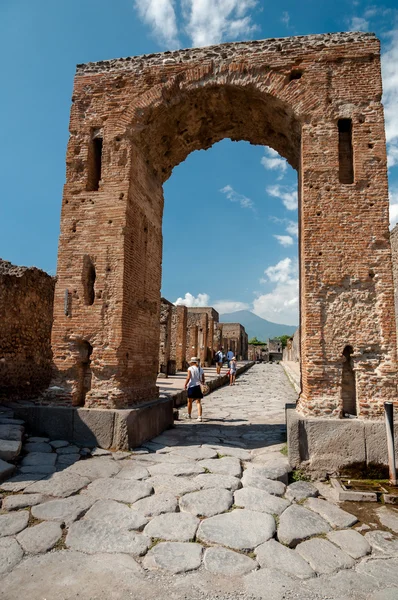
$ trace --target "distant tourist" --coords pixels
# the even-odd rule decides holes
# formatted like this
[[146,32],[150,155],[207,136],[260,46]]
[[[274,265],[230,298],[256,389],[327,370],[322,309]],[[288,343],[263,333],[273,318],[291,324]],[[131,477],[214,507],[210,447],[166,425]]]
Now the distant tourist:
[[188,418],[191,419],[192,408],[193,400],[195,399],[197,404],[198,416],[197,420],[202,422],[202,409],[201,400],[203,396],[201,385],[205,383],[205,377],[203,369],[199,365],[199,359],[193,356],[190,360],[190,366],[188,369],[187,377],[185,383],[185,390],[187,390]]
[[228,367],[229,369],[230,367],[230,362],[234,356],[234,351],[233,353],[232,349],[229,349],[227,353]]
[[230,385],[235,385],[236,376],[237,366],[237,361],[235,356],[234,355],[231,359],[230,364]]
[[216,352],[215,357],[217,372],[218,376],[220,374],[224,358],[223,350],[222,348]]

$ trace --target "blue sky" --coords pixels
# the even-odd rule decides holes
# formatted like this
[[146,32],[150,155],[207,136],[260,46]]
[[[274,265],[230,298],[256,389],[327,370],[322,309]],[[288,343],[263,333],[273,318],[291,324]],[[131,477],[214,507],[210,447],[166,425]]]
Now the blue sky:
[[[16,264],[37,266],[55,275],[62,189],[65,177],[65,154],[68,137],[68,123],[75,65],[79,63],[228,41],[353,30],[374,31],[382,41],[383,78],[389,160],[391,222],[398,222],[398,11],[395,0],[378,3],[355,0],[312,0],[272,2],[265,0],[106,0],[0,0],[0,50],[2,58],[2,93],[0,97],[1,144],[0,149],[0,256]],[[165,186],[163,282],[162,292],[169,299],[194,305],[209,304],[224,312],[248,308],[265,318],[278,323],[298,324],[297,257],[297,175],[284,161],[270,149],[224,140],[207,151],[195,152],[176,168]],[[193,235],[192,219],[199,233]]]

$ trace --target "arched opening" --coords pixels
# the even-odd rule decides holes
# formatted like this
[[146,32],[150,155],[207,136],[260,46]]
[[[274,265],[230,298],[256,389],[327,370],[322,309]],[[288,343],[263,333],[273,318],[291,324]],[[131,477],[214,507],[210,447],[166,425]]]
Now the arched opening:
[[342,353],[343,357],[341,390],[342,398],[342,406],[343,416],[357,416],[356,395],[356,388],[355,373],[353,367],[352,355],[354,351],[351,345],[347,345]]
[[90,343],[84,340],[80,340],[77,345],[78,354],[77,371],[78,373],[76,391],[74,399],[74,406],[84,406],[87,393],[90,391],[92,378],[91,366],[91,357],[93,349]]

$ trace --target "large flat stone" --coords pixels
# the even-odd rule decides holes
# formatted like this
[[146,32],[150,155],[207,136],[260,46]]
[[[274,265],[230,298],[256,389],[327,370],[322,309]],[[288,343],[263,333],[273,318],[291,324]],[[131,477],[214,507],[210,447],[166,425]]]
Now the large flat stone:
[[286,487],[285,484],[279,481],[272,480],[265,477],[259,473],[253,470],[245,470],[242,479],[242,483],[244,487],[252,487],[264,490],[273,495],[282,496],[285,492]]
[[102,478],[109,478],[119,473],[121,467],[119,463],[110,458],[103,457],[105,458],[97,457],[99,458],[91,458],[77,462],[68,468],[68,471],[89,479],[92,481]]
[[36,453],[51,453],[53,450],[50,444],[43,442],[37,442],[29,441],[28,443],[24,444],[23,448],[24,452],[31,453],[31,452]]
[[59,523],[51,522],[45,522],[26,529],[17,535],[16,539],[26,553],[33,554],[37,554],[51,550],[62,536],[62,530]]
[[181,476],[175,477],[176,476],[157,475],[146,480],[146,482],[154,488],[156,493],[172,493],[177,496],[181,496],[187,493],[199,490],[200,486],[194,481]]
[[282,482],[283,484],[287,485],[288,481],[288,474],[290,469],[286,466],[278,466],[250,465],[246,471],[248,475],[259,476],[268,479]]
[[14,460],[19,454],[21,450],[22,445],[21,441],[17,441],[7,440],[0,439],[0,460],[5,461]]
[[173,541],[186,542],[193,541],[197,529],[200,522],[199,519],[190,514],[184,513],[174,513],[176,512],[159,515],[153,518],[145,527],[144,532],[148,537],[160,539],[167,541]]
[[230,577],[236,577],[244,575],[252,571],[258,567],[257,562],[251,558],[242,554],[220,547],[215,547],[206,549],[203,560],[206,570],[216,575],[220,575]]
[[317,498],[308,498],[304,506],[317,513],[330,523],[331,527],[341,528],[350,527],[358,521],[357,517],[324,500]]
[[319,515],[299,505],[293,504],[281,514],[277,533],[278,541],[290,547],[294,547],[299,543],[315,535],[323,534],[329,532],[331,528],[329,524]]
[[25,493],[42,493],[46,495],[63,498],[70,496],[87,486],[90,482],[89,478],[81,477],[75,474],[64,471],[49,476],[28,486],[25,490]]
[[122,468],[116,476],[116,478],[124,479],[129,480],[139,480],[146,479],[150,476],[148,469],[142,466],[137,465],[129,461],[125,462],[127,463],[123,463]]
[[367,532],[364,536],[372,548],[372,553],[379,556],[388,555],[386,556],[398,557],[398,540],[391,532],[383,531],[376,530]]
[[107,523],[120,529],[135,530],[141,530],[148,522],[148,518],[142,513],[122,503],[111,500],[98,500],[88,511],[84,518],[96,520]]
[[[150,401],[141,403],[135,408],[126,410],[114,410],[115,416],[113,435],[113,439],[111,447],[116,449],[127,450],[137,447],[143,442],[153,438],[173,425],[174,421],[173,414],[173,398],[169,397],[165,397]],[[156,388],[154,385],[154,396],[156,396]]]
[[360,559],[371,552],[371,547],[366,538],[356,531],[354,530],[343,530],[339,531],[334,531],[327,534],[328,539],[339,547],[354,559]]
[[80,454],[80,449],[77,445],[70,444],[70,445],[56,449],[56,451],[57,455]]
[[17,408],[16,413],[19,417],[25,420],[28,429],[38,434],[50,436],[55,439],[72,439],[73,427],[72,429],[73,415],[76,409],[71,407],[41,406],[24,406]]
[[211,473],[234,476],[235,477],[240,477],[242,469],[239,459],[232,457],[225,457],[218,459],[209,459],[200,461],[198,464],[207,470]]
[[56,464],[57,468],[57,470],[64,470],[70,466],[74,465],[76,462],[80,460],[80,453],[72,453],[74,454],[58,455],[58,456]]
[[330,575],[322,575],[305,582],[305,587],[309,598],[323,598],[325,597],[342,600],[365,599],[369,600],[369,595],[373,590],[377,588],[380,582],[368,575],[360,574],[353,569],[345,569]]
[[178,502],[177,497],[170,493],[158,493],[137,501],[132,505],[132,509],[136,510],[148,517],[156,516],[165,513],[171,513],[177,511]]
[[46,498],[43,494],[18,494],[16,495],[10,495],[5,497],[2,502],[2,509],[4,510],[11,511],[33,506],[44,502]]
[[338,570],[352,568],[355,564],[355,560],[350,556],[330,542],[321,538],[316,538],[302,542],[297,546],[295,551],[299,553],[310,565],[318,574],[330,574]]
[[222,488],[220,489],[209,488],[184,495],[180,500],[180,506],[182,511],[188,512],[194,515],[204,517],[210,517],[227,511],[233,505],[233,496],[231,491]]
[[202,541],[212,544],[219,544],[234,549],[244,551],[250,551],[259,545],[270,539],[274,534],[276,528],[274,518],[270,515],[263,513],[252,511],[235,509],[232,512],[211,517],[202,521],[197,532],[197,538]]
[[23,556],[23,551],[21,547],[15,539],[11,537],[0,538],[0,576],[10,571],[22,560]]
[[24,510],[19,512],[0,515],[0,538],[14,535],[20,532],[27,527],[29,519],[29,512]]
[[191,461],[186,463],[176,464],[168,464],[170,463],[162,464],[157,464],[148,466],[148,470],[152,476],[162,475],[179,476],[188,476],[200,474],[205,473],[205,469],[201,466],[195,462]]
[[362,575],[367,575],[373,578],[383,586],[394,586],[398,589],[398,557],[392,558],[380,558],[361,561],[356,567],[357,572]]
[[230,457],[234,457],[240,460],[246,461],[250,461],[252,458],[251,451],[243,449],[226,445],[214,445],[210,443],[209,446],[216,450],[220,458],[226,456]]
[[8,425],[0,424],[0,440],[17,441],[21,441],[23,432],[23,427],[16,425]]
[[50,466],[54,466],[58,456],[54,453],[31,452],[23,458],[22,462],[22,466],[40,466],[45,465]]
[[209,473],[203,473],[194,478],[194,482],[200,485],[201,489],[212,488],[222,488],[234,491],[241,487],[241,480],[235,477],[228,475],[224,475]]
[[69,525],[86,513],[89,508],[91,507],[95,500],[88,496],[77,495],[58,500],[53,500],[34,506],[31,510],[33,516],[39,520],[50,521],[57,521]]
[[271,539],[256,548],[256,558],[261,567],[281,571],[285,574],[302,579],[307,579],[315,576],[315,572],[308,563],[296,551],[286,547],[275,540]]
[[398,533],[398,510],[390,506],[385,506],[378,509],[376,513],[379,520],[382,525],[387,528],[396,533]]
[[177,454],[196,461],[208,459],[212,459],[217,458],[218,454],[216,450],[210,447],[205,446],[201,447],[195,446],[183,446],[172,449],[171,455]]
[[287,499],[298,502],[302,500],[306,499],[310,497],[315,497],[319,495],[318,489],[312,484],[308,482],[304,481],[298,481],[289,485],[286,489],[285,495]]
[[115,411],[102,409],[91,409],[79,408],[75,410],[73,417],[73,441],[83,446],[99,446],[103,448],[112,448],[113,438]]
[[22,473],[15,476],[11,478],[0,484],[0,490],[16,493],[22,491],[34,483],[46,477],[44,473]]
[[280,498],[265,491],[257,488],[244,487],[234,493],[234,504],[237,506],[256,511],[279,515],[290,506],[290,501]]
[[133,503],[140,499],[150,495],[153,491],[152,485],[148,483],[140,481],[134,481],[118,479],[103,478],[105,479],[98,479],[91,483],[84,492],[96,499],[103,499],[114,500],[129,503]]
[[11,476],[15,469],[15,465],[10,464],[4,460],[0,459],[0,482],[7,478]]
[[89,554],[93,554],[101,552],[108,553],[125,553],[137,556],[144,554],[148,549],[150,545],[150,539],[142,534],[124,529],[120,529],[110,524],[91,519],[83,519],[83,520],[75,522],[70,526],[65,542],[67,547],[77,551]]
[[202,558],[202,546],[196,543],[170,542],[161,542],[152,548],[145,557],[143,562],[143,566],[148,569],[159,569],[176,574],[194,570],[200,567]]
[[54,440],[49,442],[52,447],[52,448],[56,449],[69,446],[69,442],[65,440]]
[[31,465],[27,466],[23,466],[19,467],[19,473],[27,474],[30,473],[36,474],[39,473],[43,474],[43,476],[52,474],[56,472],[56,467],[51,465]]

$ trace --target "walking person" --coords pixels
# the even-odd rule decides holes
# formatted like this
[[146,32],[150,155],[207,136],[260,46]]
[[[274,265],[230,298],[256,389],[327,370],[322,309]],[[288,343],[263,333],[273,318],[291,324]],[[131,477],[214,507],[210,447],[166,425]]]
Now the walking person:
[[237,366],[237,361],[235,356],[233,356],[230,362],[230,385],[235,385],[236,376]]
[[203,369],[199,365],[199,359],[196,357],[192,357],[190,361],[190,366],[188,369],[187,377],[185,383],[185,390],[187,390],[187,402],[188,418],[192,419],[192,410],[193,400],[196,400],[198,415],[197,420],[202,422],[202,409],[201,400],[203,396],[201,385],[205,383],[205,377]]
[[217,375],[220,375],[221,370],[224,358],[223,350],[222,348],[216,352],[215,359],[216,363]]
[[231,348],[230,348],[227,353],[228,367],[229,369],[230,367],[230,363],[233,357],[234,357],[234,353]]

